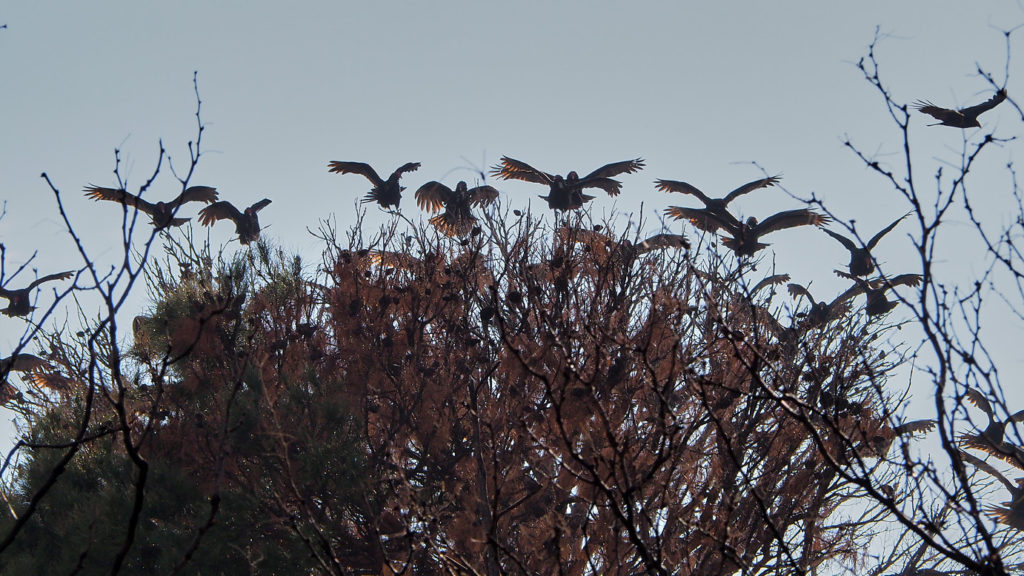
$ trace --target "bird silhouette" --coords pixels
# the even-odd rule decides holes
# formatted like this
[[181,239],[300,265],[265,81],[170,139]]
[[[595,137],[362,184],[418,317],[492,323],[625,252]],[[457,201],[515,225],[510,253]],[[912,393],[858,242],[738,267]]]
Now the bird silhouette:
[[655,181],[657,189],[664,192],[676,192],[695,196],[703,203],[708,211],[724,217],[730,215],[727,209],[728,204],[740,196],[755,190],[772,186],[780,181],[781,176],[773,176],[747,183],[737,188],[722,198],[710,198],[697,188],[685,182],[659,179]]
[[739,256],[750,256],[770,245],[759,242],[760,237],[778,230],[805,225],[821,226],[831,220],[827,216],[805,209],[790,210],[777,213],[760,222],[755,217],[748,218],[746,222],[741,222],[729,212],[721,214],[716,210],[706,208],[701,209],[672,206],[665,210],[665,214],[675,219],[687,219],[693,225],[705,231],[714,233],[720,229],[731,235],[721,241]]
[[46,361],[32,354],[14,354],[12,356],[0,359],[0,381],[5,383],[9,373],[13,371],[26,372],[34,370],[49,365]]
[[965,434],[960,437],[961,443],[967,447],[980,450],[1004,460],[1024,470],[1024,450],[1004,440],[1006,426],[1012,422],[1024,422],[1024,409],[1010,415],[1004,420],[997,418],[991,404],[982,392],[976,389],[968,387],[965,392],[966,399],[986,414],[989,422],[984,430],[979,434]]
[[421,209],[434,213],[444,209],[443,213],[431,218],[429,222],[448,236],[464,236],[469,233],[478,220],[472,214],[471,208],[491,204],[497,199],[499,192],[494,187],[487,185],[478,186],[470,189],[464,181],[459,181],[454,192],[444,184],[431,180],[419,188],[415,193],[417,204]]
[[865,310],[868,316],[876,316],[886,314],[898,305],[900,301],[889,301],[886,295],[887,291],[897,286],[904,285],[915,287],[919,286],[922,280],[922,276],[918,274],[905,274],[896,276],[892,278],[880,278],[872,280],[865,280],[842,271],[834,270],[836,274],[841,277],[853,280],[855,284],[848,292],[851,298],[862,293],[866,295],[866,303]]
[[908,215],[904,215],[897,219],[874,236],[862,247],[849,238],[828,229],[824,229],[824,232],[840,242],[850,253],[850,261],[849,266],[850,274],[854,276],[865,276],[871,274],[875,269],[874,260],[870,252],[877,245],[881,238],[889,232],[904,219]]
[[108,188],[91,185],[84,189],[87,197],[98,201],[102,200],[116,202],[128,207],[132,207],[149,215],[152,223],[156,230],[163,230],[171,226],[180,226],[188,222],[191,218],[180,218],[174,216],[182,205],[188,202],[203,202],[208,204],[217,200],[218,194],[215,188],[204,186],[194,186],[187,188],[176,198],[168,202],[159,201],[154,204],[147,201],[136,195],[130,193],[123,189]]
[[38,278],[27,287],[22,289],[14,290],[10,290],[0,287],[0,297],[7,299],[9,303],[8,307],[0,311],[7,316],[27,316],[35,307],[30,305],[30,291],[43,283],[51,281],[68,279],[74,275],[74,271],[67,271]]
[[362,200],[363,203],[376,202],[384,209],[391,207],[398,209],[401,199],[401,193],[405,188],[398,183],[403,173],[417,170],[421,164],[417,162],[410,162],[403,165],[394,171],[386,181],[380,178],[376,171],[368,164],[359,162],[331,161],[329,165],[329,171],[333,173],[348,174],[358,174],[364,176],[372,183],[373,187]]
[[600,251],[612,257],[627,258],[631,259],[655,250],[678,249],[689,249],[690,245],[688,240],[683,235],[666,233],[656,234],[636,243],[624,238],[618,239],[598,231],[566,226],[558,228],[556,235],[564,243],[584,244],[590,252]]
[[848,300],[854,297],[858,292],[856,287],[848,290],[836,297],[832,302],[816,301],[807,288],[797,283],[791,283],[786,286],[792,298],[804,297],[810,302],[811,307],[805,314],[804,327],[809,328],[814,328],[822,326],[845,315],[849,310]]
[[234,205],[227,201],[219,201],[212,204],[200,211],[199,216],[200,223],[206,226],[212,226],[214,222],[224,219],[231,219],[235,224],[240,243],[245,245],[259,238],[261,228],[257,213],[271,203],[271,199],[264,199],[246,208],[243,212],[238,210]]
[[624,173],[633,173],[643,168],[645,162],[640,158],[608,164],[599,168],[581,179],[575,171],[570,171],[566,177],[550,174],[539,170],[523,162],[507,157],[502,157],[500,164],[492,168],[492,175],[507,180],[513,179],[542,184],[550,186],[548,195],[539,197],[547,201],[549,208],[562,211],[576,210],[595,198],[582,192],[587,188],[600,188],[613,197],[621,192],[621,183],[611,177]]
[[983,113],[995,107],[1007,98],[1006,89],[1000,89],[992,98],[978,105],[955,110],[938,107],[930,102],[919,100],[913,106],[922,112],[936,118],[939,122],[931,125],[943,125],[965,129],[973,127],[980,127],[978,117]]

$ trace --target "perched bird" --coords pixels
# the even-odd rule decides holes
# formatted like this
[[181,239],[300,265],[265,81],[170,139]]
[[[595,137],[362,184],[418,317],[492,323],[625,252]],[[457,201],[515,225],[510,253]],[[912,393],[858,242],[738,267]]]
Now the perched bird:
[[421,164],[417,162],[406,163],[394,171],[386,181],[382,180],[375,170],[369,164],[358,162],[332,161],[329,164],[329,171],[333,173],[350,174],[359,174],[367,178],[374,186],[362,200],[363,203],[376,202],[382,207],[386,209],[390,207],[398,208],[401,200],[401,193],[405,188],[398,183],[403,173],[417,170]]
[[539,197],[546,200],[550,209],[564,211],[578,209],[595,197],[582,193],[585,188],[601,188],[610,196],[619,195],[622,183],[611,177],[624,173],[633,173],[643,168],[644,164],[643,158],[613,163],[600,167],[581,179],[575,171],[569,172],[567,176],[554,175],[538,170],[523,162],[507,157],[502,157],[501,163],[492,169],[492,175],[506,180],[513,179],[548,185],[549,189],[548,195]]
[[970,448],[981,450],[1007,461],[1020,468],[1024,469],[1024,450],[1004,440],[1006,426],[1012,422],[1024,422],[1024,409],[1011,415],[1005,420],[997,419],[991,404],[982,392],[973,388],[967,388],[965,393],[966,399],[987,414],[989,423],[980,434],[965,434],[960,437],[962,444]]
[[46,276],[39,278],[33,282],[26,288],[15,290],[10,290],[0,287],[0,297],[7,299],[10,302],[8,307],[0,311],[7,316],[27,316],[35,307],[30,305],[30,294],[32,290],[41,284],[46,282],[58,280],[64,280],[70,278],[74,275],[74,271],[67,271]]
[[176,198],[168,202],[159,201],[154,204],[143,199],[122,189],[107,188],[90,185],[84,189],[86,196],[94,200],[103,200],[117,202],[125,206],[132,207],[150,215],[152,223],[156,230],[163,230],[171,226],[180,226],[188,222],[191,218],[180,218],[174,216],[183,204],[189,202],[203,202],[208,204],[217,200],[218,194],[215,188],[204,186],[194,186],[187,188]]
[[687,219],[695,226],[708,232],[715,232],[721,228],[732,236],[723,239],[723,243],[739,256],[751,256],[769,245],[758,242],[761,237],[777,230],[805,225],[821,226],[831,220],[826,216],[804,208],[780,212],[759,223],[757,219],[752,217],[741,223],[735,216],[727,212],[720,214],[717,210],[689,208],[672,206],[665,210],[666,215],[676,219]]
[[989,506],[985,510],[997,519],[1001,523],[1006,524],[1020,530],[1024,530],[1024,478],[1019,478],[1013,483],[992,466],[983,460],[963,451],[959,451],[959,455],[964,461],[994,477],[998,481],[1006,487],[1010,494],[1010,500],[1003,503],[1006,507]]
[[889,301],[886,295],[887,291],[899,285],[907,285],[913,287],[919,286],[922,280],[922,276],[918,274],[905,274],[886,279],[881,278],[869,281],[851,275],[839,270],[835,270],[836,275],[852,280],[856,283],[847,293],[850,297],[854,297],[862,293],[866,295],[867,300],[865,310],[869,316],[874,316],[886,314],[898,305],[899,301]]
[[443,184],[435,181],[430,181],[419,188],[415,193],[417,206],[434,214],[444,208],[443,213],[431,218],[429,222],[448,236],[466,236],[477,222],[471,211],[472,207],[488,205],[498,198],[498,190],[488,185],[482,185],[469,189],[464,181],[459,181],[454,191]]
[[845,315],[849,310],[849,304],[846,302],[858,293],[852,288],[836,297],[832,302],[816,301],[806,287],[796,283],[790,283],[787,287],[790,294],[793,298],[804,297],[811,303],[811,308],[805,314],[804,326],[808,328],[813,328],[822,326]]
[[199,216],[200,223],[206,226],[210,226],[218,220],[229,219],[235,223],[240,243],[244,245],[258,239],[261,229],[257,213],[272,202],[268,199],[263,199],[240,212],[234,205],[226,201],[219,201],[212,204],[200,211]]
[[854,276],[865,276],[871,274],[875,269],[875,264],[870,252],[882,238],[904,219],[908,215],[904,215],[899,218],[883,229],[874,236],[862,247],[850,239],[842,235],[824,228],[824,232],[840,242],[850,253],[850,261],[849,266],[850,274]]
[[676,192],[693,195],[703,203],[708,211],[724,217],[729,215],[727,208],[729,203],[738,197],[758,189],[772,186],[780,181],[781,176],[771,176],[763,179],[752,181],[737,188],[722,198],[711,199],[695,187],[685,182],[659,179],[655,181],[657,189],[664,192]]
[[918,110],[939,120],[935,125],[943,125],[965,129],[973,127],[980,127],[978,117],[983,113],[995,107],[1007,98],[1006,89],[1000,89],[994,96],[987,101],[977,105],[956,110],[941,108],[929,102],[919,100],[914,105]]

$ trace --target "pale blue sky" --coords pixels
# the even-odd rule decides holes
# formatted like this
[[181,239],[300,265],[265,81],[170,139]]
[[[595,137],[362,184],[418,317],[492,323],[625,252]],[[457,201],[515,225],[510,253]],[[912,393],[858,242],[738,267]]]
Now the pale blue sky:
[[[870,235],[909,208],[842,146],[843,134],[887,160],[900,144],[877,94],[854,67],[879,26],[889,37],[877,48],[884,77],[897,100],[929,99],[946,106],[974,104],[992,95],[975,71],[976,62],[1003,78],[1003,30],[1024,22],[1024,7],[1012,1],[871,1],[855,2],[606,2],[602,1],[448,2],[18,2],[0,10],[0,90],[0,198],[7,201],[0,239],[7,246],[9,265],[21,263],[36,249],[41,274],[81,266],[39,173],[46,171],[62,192],[91,254],[107,266],[119,258],[120,210],[82,197],[84,185],[113,186],[113,148],[120,147],[130,185],[137,186],[151,173],[159,138],[181,168],[187,159],[186,143],[195,136],[192,72],[198,70],[203,107],[205,156],[192,183],[216,186],[223,198],[245,206],[266,196],[275,202],[260,214],[270,238],[316,262],[319,243],[305,231],[332,212],[342,228],[352,222],[353,202],[370,188],[364,178],[327,173],[328,160],[362,160],[387,173],[404,162],[420,161],[422,168],[406,177],[405,215],[418,216],[410,191],[427,180],[472,180],[471,163],[486,169],[505,154],[550,172],[589,171],[607,162],[644,157],[648,168],[623,178],[624,192],[615,202],[602,194],[592,205],[595,214],[644,209],[651,220],[670,204],[695,206],[693,199],[654,191],[654,178],[685,180],[715,196],[760,176],[755,160],[797,195],[815,194]],[[843,247],[823,234],[797,229],[772,236],[778,267],[825,299],[846,287],[830,273],[848,260]],[[999,167],[1021,154],[1015,142],[989,155],[972,189],[991,189],[995,199],[975,201],[994,225],[1007,221],[1009,178]],[[932,173],[938,159],[955,159],[962,143],[960,130],[926,126],[920,115],[913,119],[923,178]],[[737,201],[739,212],[760,217],[800,205],[775,188]],[[915,257],[902,226],[877,251],[893,273]],[[1010,320],[993,346],[1016,372],[1022,361],[1008,343],[1020,341],[1021,324]],[[982,117],[1003,136],[1020,135],[1021,120],[1008,105]],[[977,252],[950,250],[945,270],[966,280],[979,265]],[[544,189],[527,183],[500,183],[504,201],[523,207]],[[21,320],[0,318],[0,354],[13,347],[23,326]],[[181,189],[166,170],[150,194],[170,196]],[[223,224],[210,232],[215,243],[229,240],[233,227]],[[1023,37],[1017,39],[1012,64],[1021,71]],[[1011,96],[1024,93],[1019,72],[1008,85]],[[386,217],[371,208],[373,223]]]

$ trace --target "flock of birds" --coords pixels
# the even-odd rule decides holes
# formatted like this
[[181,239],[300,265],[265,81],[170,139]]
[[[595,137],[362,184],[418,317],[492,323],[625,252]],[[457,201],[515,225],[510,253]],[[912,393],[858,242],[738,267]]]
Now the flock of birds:
[[[742,221],[729,211],[729,204],[741,196],[779,183],[779,175],[748,182],[720,198],[712,198],[688,182],[656,179],[657,190],[693,196],[704,205],[700,208],[671,206],[664,210],[668,217],[684,221],[709,234],[724,233],[723,244],[741,258],[749,257],[768,246],[760,240],[778,230],[809,225],[821,228],[831,220],[826,216],[808,209],[785,210],[760,221],[752,217]],[[816,301],[806,287],[792,282],[787,287],[793,298],[807,298],[811,307],[803,314],[803,328],[822,327],[848,313],[850,300],[861,294],[866,295],[865,311],[870,317],[888,313],[899,303],[888,299],[887,292],[898,285],[919,286],[922,276],[913,274],[865,279],[876,270],[872,249],[904,219],[904,214],[862,244],[832,230],[823,230],[851,253],[847,272],[836,270],[837,274],[852,281],[853,285],[830,302]],[[265,198],[242,210],[227,201],[219,200],[216,188],[192,185],[172,200],[152,203],[125,190],[89,185],[85,190],[87,198],[114,202],[147,214],[158,232],[183,225],[191,219],[177,215],[186,203],[199,202],[207,204],[198,214],[199,222],[206,227],[226,219],[234,223],[239,242],[245,245],[258,239],[261,228],[258,213],[272,202]],[[635,173],[645,166],[641,158],[607,164],[581,177],[574,170],[563,176],[541,171],[524,162],[504,156],[491,174],[501,180],[518,180],[548,186],[548,194],[540,196],[553,211],[576,211],[595,198],[584,191],[599,188],[614,198],[621,192],[621,184],[614,176]],[[475,232],[477,220],[472,210],[494,203],[500,192],[489,184],[470,188],[465,181],[458,182],[454,190],[441,182],[429,181],[415,191],[416,205],[434,215],[428,222],[447,236],[462,237]],[[1009,422],[1024,422],[1024,410],[1004,420],[997,419],[988,400],[977,390],[968,390],[967,399],[987,413],[990,424],[981,434],[963,436],[961,445],[988,452],[1024,470],[1024,449],[1004,440],[1004,429]],[[399,182],[404,174],[417,170],[421,164],[412,162],[400,166],[385,180],[366,162],[333,161],[328,166],[331,173],[363,175],[373,186],[361,202],[376,203],[385,210],[398,210],[404,188]],[[921,100],[914,104],[916,109],[940,121],[936,124],[964,129],[981,126],[977,117],[1008,98],[1004,88],[984,103],[960,109],[946,109]],[[1024,477],[1013,484],[989,464],[964,451],[964,460],[994,476],[1011,491],[1011,501],[1003,508],[989,509],[1000,521],[1024,531]],[[76,273],[69,271],[40,277],[23,289],[0,288],[0,296],[10,303],[1,312],[8,316],[27,316],[35,309],[32,303],[33,290],[47,282],[67,280]],[[17,354],[0,360],[0,385],[4,386],[4,398],[11,397],[5,380],[11,371],[33,372],[46,365],[45,360],[31,354]],[[658,234],[635,246],[628,245],[633,254],[653,249],[689,247],[683,235]],[[772,282],[788,281],[788,275],[777,275]]]

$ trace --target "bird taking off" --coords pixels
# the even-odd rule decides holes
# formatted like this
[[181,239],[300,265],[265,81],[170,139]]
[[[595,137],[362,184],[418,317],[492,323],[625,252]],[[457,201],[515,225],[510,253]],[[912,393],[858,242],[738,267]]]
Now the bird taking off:
[[200,223],[206,226],[212,226],[214,222],[224,219],[231,219],[235,224],[240,243],[244,245],[258,239],[261,228],[257,213],[272,202],[268,199],[264,199],[246,208],[243,213],[228,201],[218,201],[200,211],[199,216]]
[[159,201],[154,204],[124,190],[90,185],[84,189],[87,197],[97,201],[101,200],[117,202],[127,207],[132,207],[149,215],[156,230],[160,231],[172,226],[182,226],[191,219],[174,217],[182,205],[188,202],[203,202],[208,204],[217,200],[218,194],[215,188],[204,186],[194,186],[187,188],[176,198],[168,202]]
[[15,290],[9,290],[5,288],[0,288],[0,297],[7,299],[10,302],[7,308],[0,310],[0,312],[8,316],[27,316],[35,307],[30,304],[31,291],[42,283],[58,280],[64,280],[70,278],[75,274],[71,271],[67,271],[46,276],[39,278],[33,282],[26,288]]
[[363,203],[376,202],[383,208],[387,209],[392,206],[397,210],[401,200],[401,193],[405,188],[398,183],[403,173],[417,170],[421,164],[417,162],[410,162],[403,165],[394,171],[385,182],[369,164],[359,162],[331,161],[328,166],[330,172],[344,174],[359,174],[371,181],[373,187],[362,200]]
[[665,210],[666,215],[676,219],[689,220],[694,226],[707,232],[713,232],[722,229],[729,233],[731,237],[722,238],[723,244],[733,250],[737,256],[751,256],[769,245],[758,241],[762,236],[778,230],[806,225],[821,226],[829,222],[831,218],[807,209],[790,210],[777,213],[760,222],[755,217],[748,218],[746,222],[741,222],[733,215],[726,211],[722,212],[708,208],[702,209],[672,206]]
[[728,214],[727,208],[728,204],[740,196],[755,190],[772,186],[780,181],[781,176],[771,176],[763,179],[752,181],[737,188],[722,198],[710,198],[697,188],[685,182],[659,179],[655,181],[657,190],[665,192],[677,192],[695,196],[703,203],[708,211],[723,216]]
[[866,276],[872,273],[875,269],[874,260],[870,252],[876,246],[878,242],[908,215],[904,215],[893,222],[874,236],[862,247],[852,240],[842,235],[824,228],[824,232],[840,242],[850,253],[849,271],[852,276]]
[[633,173],[643,168],[644,160],[640,158],[608,164],[599,168],[582,178],[573,170],[564,177],[543,172],[523,162],[507,157],[502,157],[500,164],[492,168],[491,175],[507,180],[516,179],[550,186],[548,195],[539,197],[546,200],[552,210],[566,211],[580,208],[595,197],[582,193],[585,188],[601,188],[610,196],[617,196],[621,190],[621,183],[611,177],[624,173]]
[[459,181],[454,191],[440,182],[430,181],[419,188],[415,193],[417,204],[421,209],[434,213],[444,209],[443,213],[431,218],[429,222],[447,236],[464,236],[470,232],[477,221],[470,208],[490,204],[496,200],[499,193],[497,189],[488,185],[478,186],[470,189],[464,181]]
[[977,119],[981,114],[995,107],[1007,98],[1006,89],[1000,89],[994,96],[987,101],[977,105],[956,110],[941,108],[927,101],[917,101],[914,105],[918,110],[939,120],[935,125],[944,125],[963,129],[981,126]]

